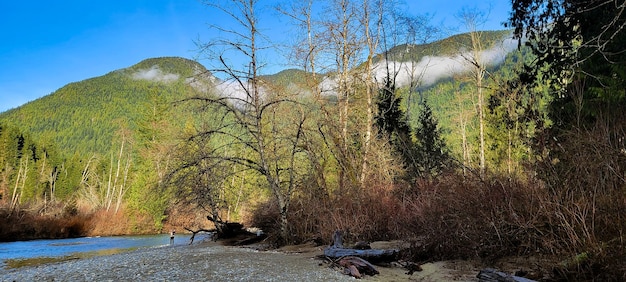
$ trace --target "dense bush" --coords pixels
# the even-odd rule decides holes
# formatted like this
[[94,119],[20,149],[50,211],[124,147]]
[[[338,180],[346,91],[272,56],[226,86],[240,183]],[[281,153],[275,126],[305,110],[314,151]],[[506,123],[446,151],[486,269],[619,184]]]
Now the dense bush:
[[[591,279],[600,276],[617,277],[626,270],[621,258],[624,254],[622,241],[619,232],[626,223],[626,217],[620,216],[626,208],[623,197],[605,195],[594,197],[566,198],[561,194],[556,193],[540,180],[530,176],[524,179],[512,179],[493,175],[484,180],[451,173],[435,179],[418,181],[413,187],[381,187],[370,184],[364,192],[321,198],[310,195],[300,195],[294,200],[290,219],[294,243],[313,241],[323,244],[329,244],[335,230],[345,230],[346,242],[403,239],[413,243],[411,249],[404,253],[407,259],[418,261],[428,261],[444,259],[479,259],[488,264],[510,256],[541,256],[551,263],[541,266],[548,276],[567,279],[573,275],[586,275]],[[278,218],[271,201],[257,207],[250,224],[261,227],[272,234],[278,231]]]
[[47,238],[53,239],[60,238],[71,238],[85,236],[88,232],[88,227],[91,217],[86,215],[81,215],[67,212],[63,212],[63,207],[51,207],[60,212],[56,213],[42,214],[36,211],[30,210],[9,211],[8,209],[0,208],[0,242],[7,242],[19,240],[29,240]]

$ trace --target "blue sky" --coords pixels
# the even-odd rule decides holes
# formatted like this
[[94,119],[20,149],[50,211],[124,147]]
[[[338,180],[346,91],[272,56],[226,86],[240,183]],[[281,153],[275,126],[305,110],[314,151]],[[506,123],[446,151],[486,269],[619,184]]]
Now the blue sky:
[[[208,40],[212,35],[208,28],[209,23],[219,23],[220,18],[198,0],[97,0],[91,1],[79,0],[43,1],[1,0],[0,6],[0,112],[13,108],[51,93],[69,83],[103,75],[111,71],[131,66],[146,58],[169,56],[195,58],[198,54],[195,39]],[[474,8],[489,11],[489,21],[484,24],[483,29],[502,29],[501,23],[508,17],[510,6],[509,1],[498,0],[477,2],[472,0],[405,0],[408,13],[414,15],[431,15],[432,23],[463,31],[455,16],[463,7]],[[267,31],[277,36],[284,34],[285,21],[279,21],[271,8],[267,7],[260,21],[268,27]],[[269,68],[269,72],[275,72],[284,67],[279,64]],[[260,0],[262,5],[275,3],[280,0]]]

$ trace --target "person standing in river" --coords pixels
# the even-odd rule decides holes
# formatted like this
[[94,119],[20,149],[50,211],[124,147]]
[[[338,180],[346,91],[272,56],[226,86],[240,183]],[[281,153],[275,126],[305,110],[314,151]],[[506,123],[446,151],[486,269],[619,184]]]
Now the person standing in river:
[[170,235],[170,245],[173,245],[174,244],[175,230],[171,230]]

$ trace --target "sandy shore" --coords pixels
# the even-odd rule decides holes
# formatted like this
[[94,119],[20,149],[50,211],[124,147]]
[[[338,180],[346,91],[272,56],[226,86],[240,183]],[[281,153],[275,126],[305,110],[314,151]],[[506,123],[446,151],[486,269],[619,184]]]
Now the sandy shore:
[[[345,275],[315,257],[323,252],[321,248],[309,246],[295,246],[277,251],[258,251],[247,248],[223,246],[213,242],[184,246],[179,246],[144,249],[126,253],[73,260],[30,267],[0,270],[0,281],[172,281],[354,281],[355,279]],[[380,275],[366,277],[363,281],[478,281],[474,276],[478,273],[466,263],[439,262],[422,265],[423,270],[410,276],[401,268],[393,268],[379,267]]]

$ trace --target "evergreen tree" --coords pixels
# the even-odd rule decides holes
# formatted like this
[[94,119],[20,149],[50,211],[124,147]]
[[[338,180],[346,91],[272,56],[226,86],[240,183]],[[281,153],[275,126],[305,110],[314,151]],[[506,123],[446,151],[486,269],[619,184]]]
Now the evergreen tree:
[[436,118],[434,117],[431,109],[425,99],[422,106],[423,108],[418,119],[418,126],[416,129],[416,150],[419,172],[422,177],[427,177],[436,175],[444,170],[450,163],[450,159],[446,145],[439,131]]
[[414,178],[419,175],[418,162],[417,164],[415,145],[411,137],[411,129],[408,124],[406,115],[400,108],[402,99],[396,95],[396,89],[393,80],[389,78],[385,80],[385,86],[379,90],[377,105],[378,111],[375,117],[375,123],[380,132],[388,136],[393,147],[401,156],[404,164],[407,170],[407,177]]

